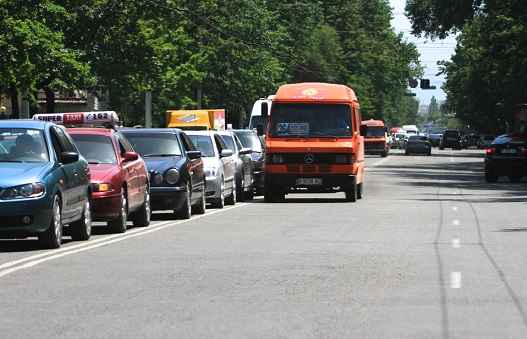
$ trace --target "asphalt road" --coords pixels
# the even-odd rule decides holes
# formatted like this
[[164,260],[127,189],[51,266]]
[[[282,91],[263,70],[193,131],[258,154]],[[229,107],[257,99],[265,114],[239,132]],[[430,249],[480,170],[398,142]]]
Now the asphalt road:
[[271,204],[264,203],[262,197],[222,209],[207,209],[207,214],[184,221],[172,220],[170,213],[154,213],[152,224],[146,228],[129,228],[125,234],[108,234],[102,224],[96,224],[92,238],[86,242],[65,242],[59,250],[39,250],[35,240],[0,240],[0,338],[417,338],[524,338],[527,334],[527,221],[527,179],[513,184],[502,178],[493,185],[483,180],[483,150],[440,151],[435,148],[432,156],[405,155],[399,150],[392,150],[389,157],[367,156],[364,198],[354,203],[345,202],[344,194],[288,195],[284,201]]

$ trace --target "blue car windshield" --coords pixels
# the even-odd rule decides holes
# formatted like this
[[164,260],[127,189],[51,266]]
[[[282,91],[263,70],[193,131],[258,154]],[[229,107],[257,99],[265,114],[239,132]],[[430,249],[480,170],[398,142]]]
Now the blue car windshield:
[[143,157],[157,157],[178,156],[182,156],[182,151],[176,135],[172,133],[127,133],[129,134],[123,133],[136,151],[138,153]]
[[22,128],[0,128],[0,161],[23,162],[49,162],[49,157],[43,131],[41,130]]

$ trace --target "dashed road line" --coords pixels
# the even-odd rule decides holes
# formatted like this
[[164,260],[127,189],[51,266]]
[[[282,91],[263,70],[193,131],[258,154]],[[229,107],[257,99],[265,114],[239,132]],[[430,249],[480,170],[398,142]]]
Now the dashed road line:
[[451,279],[451,288],[456,289],[462,288],[461,287],[461,272],[451,272],[450,281]]

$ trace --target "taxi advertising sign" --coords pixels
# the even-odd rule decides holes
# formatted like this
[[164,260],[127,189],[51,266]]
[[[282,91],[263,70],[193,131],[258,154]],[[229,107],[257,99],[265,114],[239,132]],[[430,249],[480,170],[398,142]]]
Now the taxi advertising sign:
[[51,113],[35,114],[33,117],[34,120],[46,121],[56,123],[54,124],[67,125],[95,124],[101,125],[102,124],[113,124],[119,121],[116,111],[95,111],[93,112],[82,112],[60,113]]

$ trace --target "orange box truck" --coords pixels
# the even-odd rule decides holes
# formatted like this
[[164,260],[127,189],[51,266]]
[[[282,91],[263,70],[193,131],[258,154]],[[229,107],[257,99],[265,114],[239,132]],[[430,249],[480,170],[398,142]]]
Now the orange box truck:
[[389,145],[388,130],[383,121],[372,119],[362,121],[362,125],[365,125],[367,130],[364,139],[365,154],[376,154],[382,157],[386,157],[388,155],[390,147]]
[[166,110],[166,127],[171,128],[179,128],[185,130],[225,130],[225,109],[205,109],[201,110]]
[[[361,113],[359,103],[353,90],[345,85],[324,83],[296,83],[281,86],[272,101],[266,134],[266,152],[264,194],[264,202],[273,202],[279,199],[284,199],[287,193],[315,193],[344,192],[347,201],[354,201],[363,197],[364,162],[364,146],[363,137],[366,131],[365,127],[361,127]],[[261,111],[264,116],[268,108],[263,106]],[[268,105],[264,100],[261,105]]]

